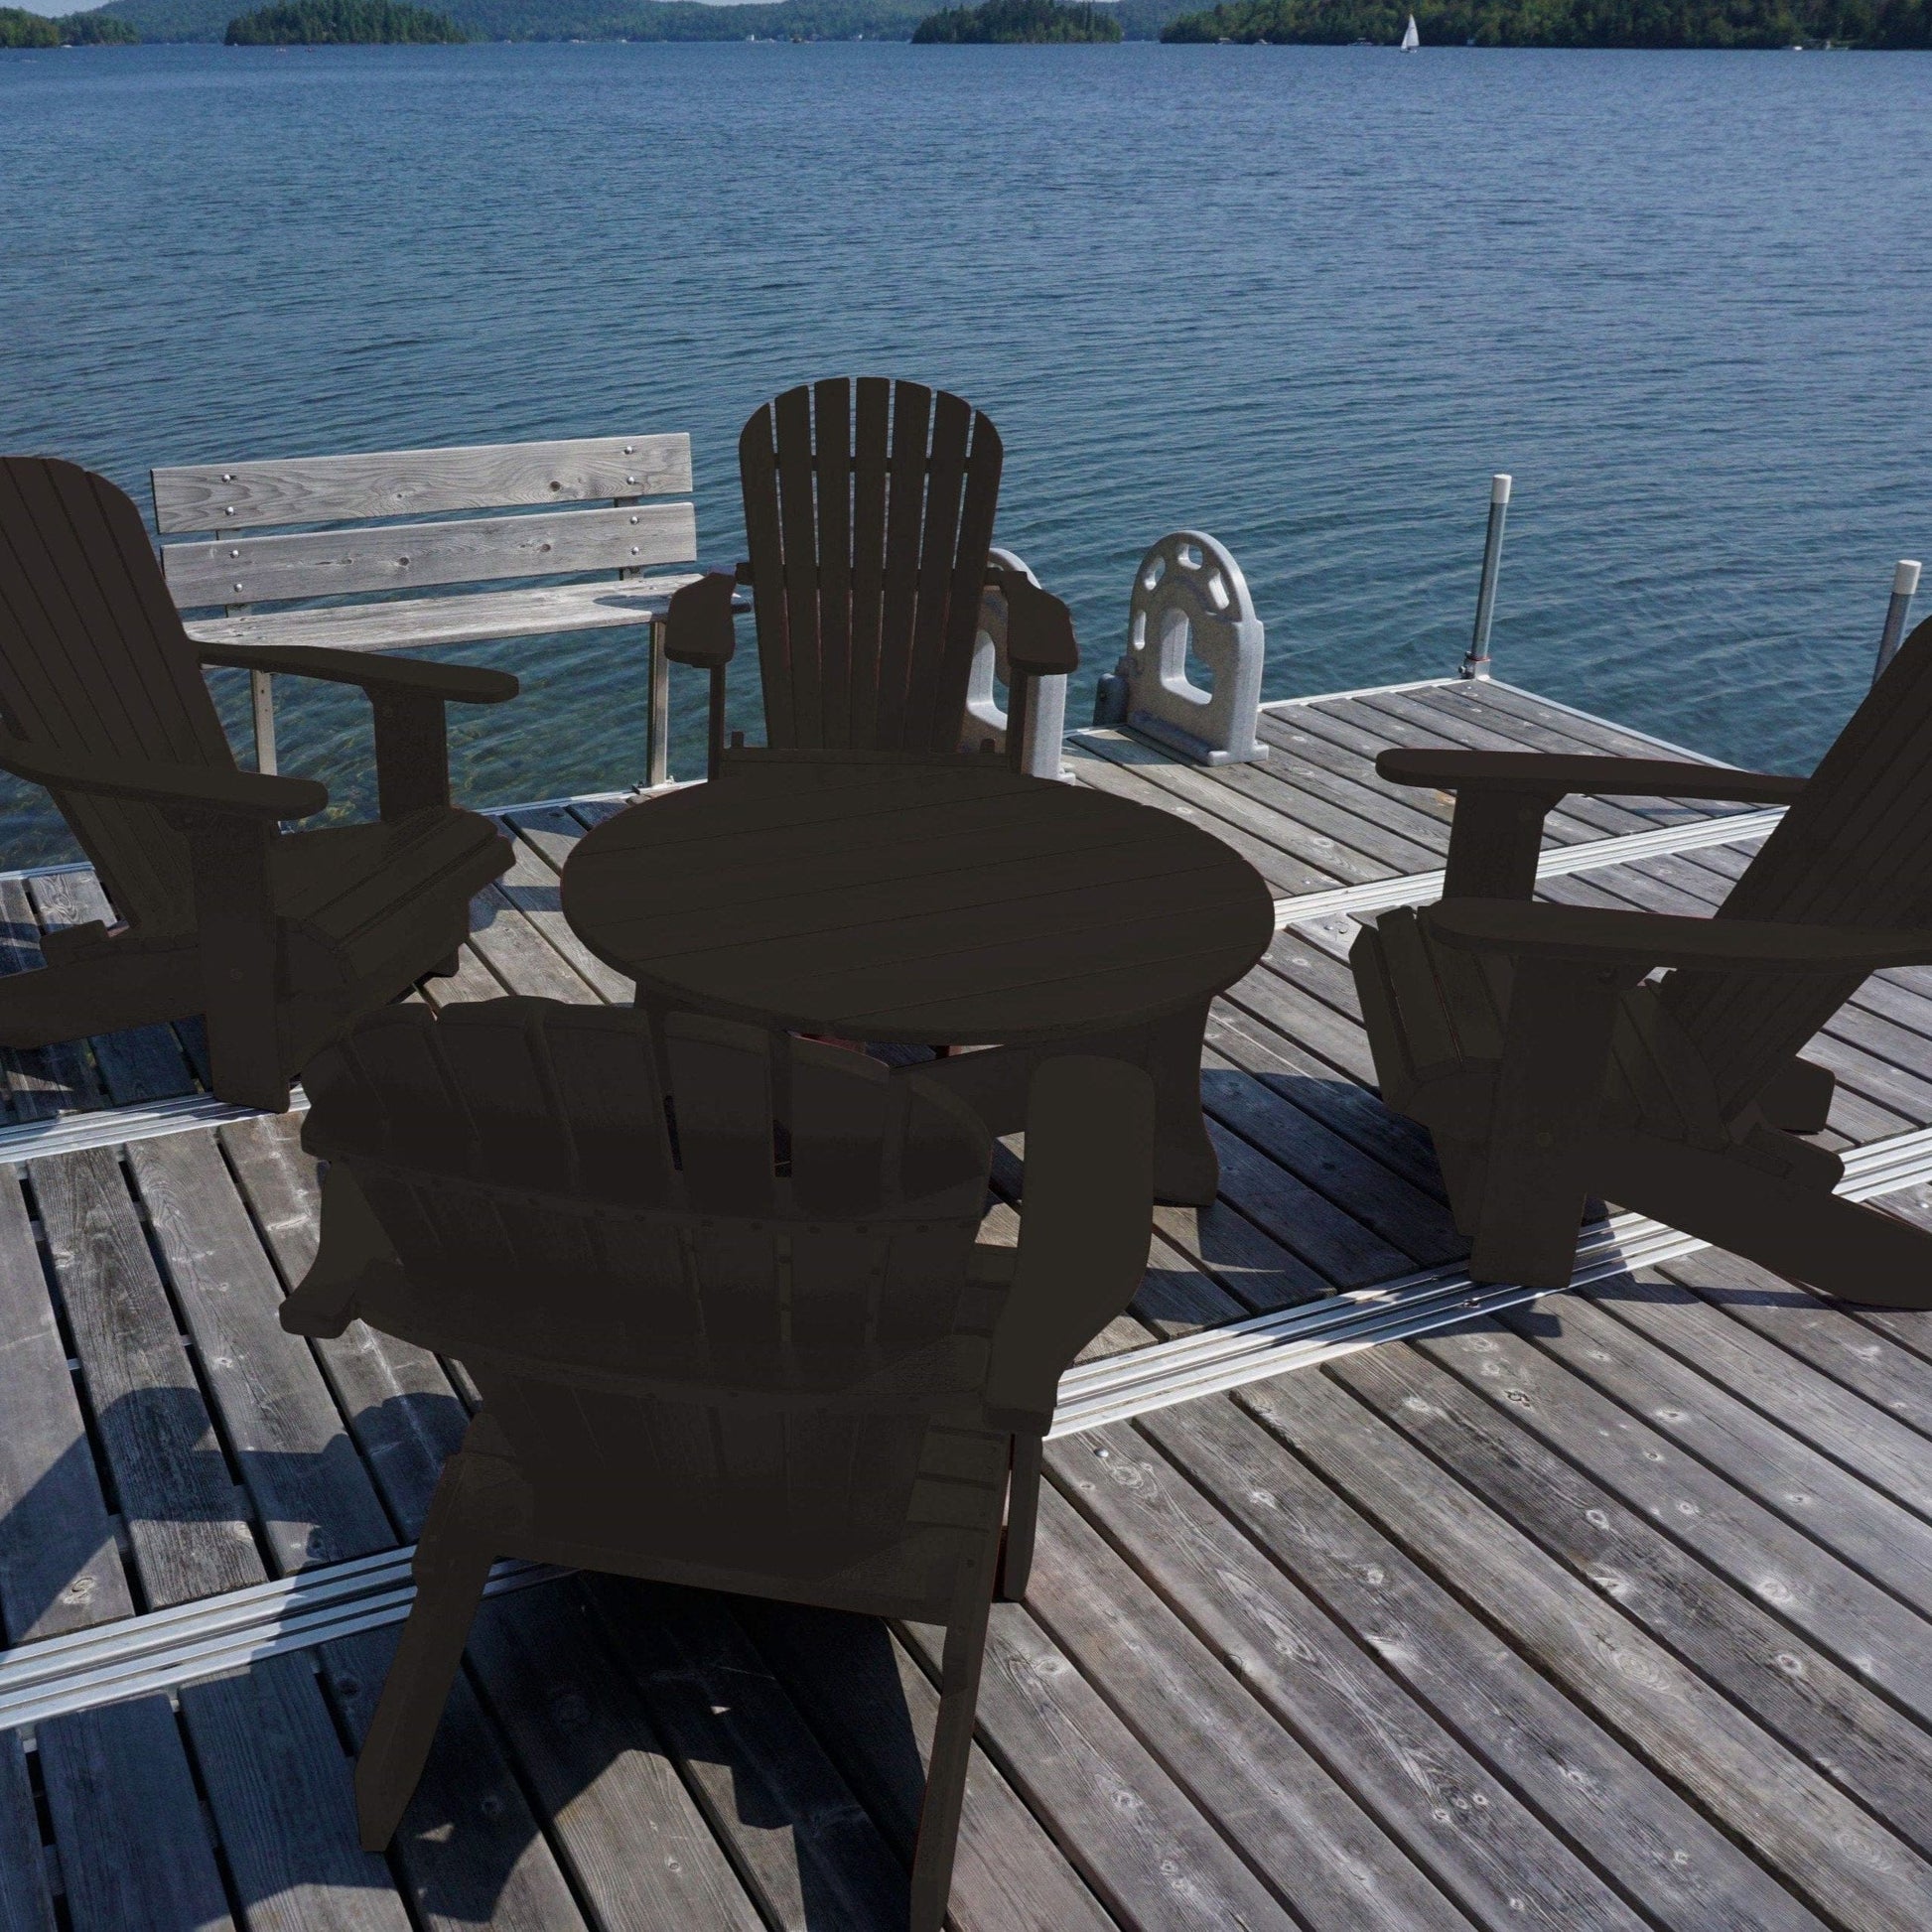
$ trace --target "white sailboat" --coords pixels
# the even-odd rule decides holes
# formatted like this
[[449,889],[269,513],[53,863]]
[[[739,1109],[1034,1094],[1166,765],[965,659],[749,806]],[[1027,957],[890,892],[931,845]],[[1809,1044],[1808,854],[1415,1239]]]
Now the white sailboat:
[[1420,38],[1415,17],[1412,13],[1408,18],[1407,25],[1400,44],[1400,52],[1416,52],[1420,46]]

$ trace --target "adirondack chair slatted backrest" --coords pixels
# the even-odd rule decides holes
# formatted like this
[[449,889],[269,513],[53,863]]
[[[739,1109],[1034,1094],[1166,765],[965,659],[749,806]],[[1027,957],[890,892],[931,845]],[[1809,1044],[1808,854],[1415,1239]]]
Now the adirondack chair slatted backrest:
[[[1932,926],[1932,620],[1917,626],[1819,764],[1805,788],[1728,894],[1717,917],[1878,928]],[[1774,1070],[1799,1050],[1863,983],[1863,973],[1837,977],[1678,971],[1669,976],[1659,997],[1700,1049],[1726,1114],[1750,1099]]]
[[600,1537],[621,1522],[665,1555],[810,1571],[889,1544],[921,1521],[947,1522],[947,1457],[981,1461],[982,1504],[1004,1478],[1004,1449],[940,1413],[980,1386],[997,1300],[968,1276],[991,1153],[985,1129],[949,1096],[898,1080],[862,1055],[705,1018],[673,1015],[655,1030],[644,1014],[512,998],[444,1012],[399,1006],[369,1017],[308,1067],[308,1148],[347,1166],[399,1256],[404,1284],[366,1318],[464,1359],[537,1488],[545,1518],[582,1514]]
[[[131,500],[104,480],[69,462],[38,458],[0,458],[0,719],[15,742],[90,757],[233,769],[234,760],[195,653],[158,569],[147,532]],[[195,922],[187,844],[154,807],[139,803],[57,792],[55,799],[121,916],[147,935],[187,931]]]
[[782,749],[870,749],[952,753],[958,747],[1002,469],[1002,446],[995,427],[960,397],[905,381],[836,378],[789,390],[752,416],[740,439],[740,457],[768,743]]

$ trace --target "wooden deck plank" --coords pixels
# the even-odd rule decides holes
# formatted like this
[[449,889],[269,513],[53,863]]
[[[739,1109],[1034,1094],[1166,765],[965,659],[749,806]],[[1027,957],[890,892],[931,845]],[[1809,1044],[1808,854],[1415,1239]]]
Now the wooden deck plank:
[[[1563,1406],[1567,1378],[1546,1376],[1547,1391],[1516,1371],[1520,1359],[1537,1351],[1481,1330],[1444,1345],[1369,1351],[1338,1366],[1337,1379],[1538,1547],[1591,1583],[1674,1656],[1688,1663],[1795,1757],[1885,1823],[1923,1858],[1932,1834],[1932,1736],[1828,1652],[1793,1630],[1791,1605],[1776,1596],[1769,1553],[1756,1578],[1759,1596],[1777,1603],[1782,1619],[1706,1562],[1694,1531],[1670,1534],[1593,1477],[1589,1438],[1602,1426],[1595,1412]],[[1932,1866],[1900,1862],[1914,1895],[1932,1902]],[[1808,1855],[1815,1863],[1830,1864],[1832,1853],[1821,1843]],[[1860,1841],[1848,1836],[1835,1841],[1842,1853]]]
[[[1732,1313],[1659,1274],[1648,1272],[1617,1284],[1615,1292],[1591,1298],[1592,1311],[1633,1328],[1762,1417],[1779,1439],[1794,1439],[1834,1459],[1819,1473],[1835,1481],[1847,1475],[1839,1460],[1848,1461],[1860,1501],[1868,1490],[1895,1498],[1919,1518],[1932,1518],[1932,1474],[1925,1435],[1799,1359],[1781,1343],[1798,1311],[1788,1306],[1763,1333],[1734,1319]],[[1783,1474],[1744,1463],[1732,1478],[1773,1490],[1783,1486]],[[1835,1312],[1820,1300],[1793,1287],[1790,1301],[1812,1303],[1821,1313]],[[1900,1588],[1927,1611],[1932,1602]],[[1915,1379],[1922,1388],[1927,1379],[1921,1370]]]
[[1335,1773],[1471,1920],[1486,1927],[1600,1928],[1629,1932],[1649,1924],[1439,1721],[1430,1708],[1377,1662],[1386,1620],[1356,1626],[1331,1616],[1139,1432],[1121,1424],[1047,1446],[1048,1477],[1238,1680]]
[[[1062,1850],[1111,1915],[1138,1932],[1197,1932],[1201,1926],[1241,1926],[1245,1932],[1285,1932],[1296,1923],[1271,1891],[1190,1801],[1022,1605],[995,1605],[979,1702],[979,1735],[994,1763],[1035,1812],[1051,1819]],[[929,1674],[938,1668],[937,1631],[908,1624],[900,1632]]]
[[1469,1921],[1301,1743],[1186,1628],[1054,1489],[1042,1492],[1035,1572],[1027,1609],[1172,1779],[1247,1859],[1278,1898],[1311,1932],[1408,1932],[1417,1925],[1452,1927]]
[[[1474,705],[1448,706],[1418,701],[1438,693],[1379,696],[1353,701],[1355,711],[1407,744],[1448,746],[1488,751],[1521,752],[1534,749],[1524,739],[1484,721]],[[1564,803],[1565,814],[1595,828],[1598,837],[1621,836],[1685,821],[1695,815],[1667,800],[1640,798],[1610,801],[1574,793]]]
[[[1236,826],[1213,822],[1211,829],[1256,868],[1277,898],[1333,890],[1347,882],[1341,873],[1290,854]],[[1194,807],[1165,794],[1142,774],[1117,764],[1076,739],[1067,742],[1065,761],[1081,784],[1133,802],[1199,821],[1204,817]]]
[[[1483,729],[1515,742],[1516,749],[1571,755],[1664,757],[1654,746],[1629,754],[1617,743],[1618,733],[1544,707],[1546,717],[1534,717],[1521,703],[1498,702],[1502,695],[1475,689],[1473,683],[1412,693],[1390,703],[1421,714],[1478,721]],[[1697,822],[1752,809],[1747,802],[1620,795],[1616,803],[1657,823]]]
[[[1932,1636],[1925,1612],[1932,1595],[1932,1527],[1862,1480],[1594,1308],[1592,1297],[1575,1297],[1557,1321],[1518,1316],[1491,1333],[1417,1346],[1509,1400],[1521,1426],[1576,1458],[1587,1454],[1590,1473],[1695,1551],[1700,1560],[1776,1606],[1783,1619],[1926,1723],[1932,1723],[1932,1686],[1924,1667]],[[1521,1336],[1525,1324],[1538,1330],[1534,1349]]]
[[[1439,1582],[1440,1567],[1417,1560],[1399,1516],[1408,1500],[1381,1477],[1352,1482],[1355,1439],[1389,1434],[1313,1371],[1248,1392],[1273,1426],[1272,1432],[1234,1401],[1215,1399],[1143,1417],[1139,1428],[1342,1627],[1361,1631],[1386,1670],[1455,1734],[1459,1742],[1652,1920],[1677,1932],[1709,1932],[1713,1926],[1815,1927],[1822,1922],[1595,1719],[1593,1685],[1576,1702],[1513,1649],[1519,1602],[1509,1590],[1499,1600],[1512,1634],[1502,1638]],[[1424,1508],[1441,1482],[1413,1450],[1398,1481],[1419,1483]],[[1281,1414],[1312,1393],[1317,1401],[1309,1429],[1292,1433]],[[1307,1463],[1287,1447],[1296,1434],[1309,1444]],[[1328,1420],[1335,1401],[1345,1405],[1340,1431]]]
[[1387,1108],[1378,1097],[1301,1049],[1297,1042],[1249,1013],[1217,1003],[1206,1030],[1206,1041],[1221,1055],[1323,1124],[1419,1191],[1441,1201],[1443,1196],[1440,1169],[1426,1129]]
[[282,1292],[211,1133],[202,1131],[137,1142],[127,1148],[128,1161],[226,1439],[251,1498],[271,1568],[280,1575],[392,1547],[397,1540],[305,1340],[282,1331],[277,1317]]
[[1774,1341],[1779,1348],[1926,1436],[1932,1437],[1932,1380],[1925,1358],[1877,1331],[1853,1311],[1824,1302],[1755,1265],[1721,1251],[1709,1250],[1667,1264],[1661,1272],[1745,1328]]
[[[902,1864],[909,1864],[939,1700],[933,1686],[893,1633],[877,1619],[747,1598],[732,1600],[731,1611],[787,1691]],[[1039,1927],[1044,1932],[1115,1932],[1117,1922],[1102,1908],[1051,1838],[976,1744],[971,1752],[949,1919],[959,1932],[1005,1932],[1014,1927]]]
[[1497,1617],[1507,1642],[1588,1708],[1593,1721],[1617,1736],[1728,1831],[1824,1919],[1866,1924],[1910,1924],[1932,1899],[1932,1870],[1809,1766],[1775,1747],[1765,1733],[1690,1667],[1465,1488],[1442,1480],[1431,1458],[1342,1390],[1364,1366],[1359,1356],[1284,1385],[1263,1383],[1241,1393],[1238,1403],[1304,1455],[1319,1455],[1322,1472],[1435,1570],[1454,1577],[1457,1594]]
[[[513,833],[513,865],[488,890],[519,911],[559,956],[588,986],[592,995],[607,1002],[628,1004],[634,996],[634,983],[597,958],[570,927],[562,912],[559,892],[559,867],[552,865],[543,851],[522,834],[523,814],[501,822]],[[560,812],[541,816],[549,821],[566,816]]]
[[1419,1267],[1436,1266],[1466,1254],[1469,1242],[1456,1231],[1440,1195],[1422,1192],[1286,1099],[1211,1046],[1203,1058],[1203,1103],[1210,1115],[1313,1188]]
[[606,1635],[711,1824],[771,1920],[791,1932],[810,1932],[829,1922],[861,1932],[884,1932],[905,1916],[905,1873],[784,1692],[715,1595],[598,1577],[585,1584]]
[[37,1728],[37,1742],[72,1932],[233,1932],[234,1925],[173,1713],[164,1697],[151,1697],[50,1720]]
[[[1396,747],[1454,743],[1434,726],[1388,717],[1350,701],[1295,709],[1293,725],[1264,724],[1262,735],[1272,744],[1362,785],[1417,801],[1437,800],[1447,816],[1452,813],[1452,798],[1423,788],[1393,786],[1375,772],[1375,759],[1382,751]],[[1545,820],[1544,836],[1552,844],[1582,844],[1633,830],[1626,813],[1607,818],[1587,801],[1571,798],[1552,810]]]
[[25,1752],[18,1731],[0,1732],[0,1932],[59,1932],[47,1873],[47,1864]]
[[[437,1358],[424,1348],[378,1333],[358,1320],[338,1337],[311,1344],[357,1449],[402,1538],[412,1540],[419,1530],[444,1459],[459,1447],[470,1415]],[[285,1289],[298,1285],[313,1261],[317,1238],[319,1199],[315,1161],[299,1146],[300,1120],[284,1116],[259,1118],[223,1127],[218,1133]]]
[[1186,805],[1218,834],[1225,824],[1294,857],[1312,856],[1313,863],[1351,879],[1401,876],[1430,871],[1441,862],[1437,850],[1338,806],[1315,791],[1302,791],[1281,777],[1260,781],[1269,788],[1259,796],[1239,780],[1254,767],[1236,765],[1204,769],[1176,760],[1161,748],[1125,733],[1096,729],[1081,735],[1080,745],[1146,779],[1169,799]]
[[[429,1932],[591,1932],[557,1858],[530,1811],[521,1784],[465,1672],[458,1673],[421,1780],[391,1847],[417,1921]],[[398,1632],[390,1627],[332,1642],[317,1653],[327,1686],[353,1747],[359,1749],[396,1645]]]
[[10,1172],[0,1173],[0,1628],[10,1644],[58,1635],[133,1611],[133,1602],[108,1517],[102,1488],[19,1182]]
[[84,1392],[111,1473],[147,1604],[157,1607],[266,1580],[241,1495],[222,1452],[113,1149],[95,1149],[46,1158],[31,1169],[32,1184],[84,1380]]
[[[156,1025],[96,1036],[89,1042],[113,1104],[122,1105],[175,1097],[195,1091],[198,1083],[193,1067],[171,1026]],[[28,882],[28,892],[44,929],[58,929],[93,920],[112,921],[116,913],[91,871],[74,871],[41,877]]]
[[468,1653],[472,1675],[512,1751],[523,1781],[582,1897],[603,1932],[652,1932],[678,1926],[718,1928],[718,1932],[759,1932],[762,1921],[603,1639],[580,1587],[561,1583],[511,1593],[485,1602],[472,1631]]
[[318,1690],[314,1664],[306,1654],[268,1658],[243,1671],[185,1686],[179,1698],[225,1860],[249,1932],[407,1932],[411,1922],[384,1860],[361,1850],[357,1839],[349,1763]]
[[[34,1120],[96,1107],[105,1102],[90,1058],[80,1042],[70,1041],[35,1048],[0,1048],[0,1075],[4,1076],[9,1115],[16,1120]],[[40,969],[44,961],[40,943],[41,928],[24,880],[0,880],[0,974]]]

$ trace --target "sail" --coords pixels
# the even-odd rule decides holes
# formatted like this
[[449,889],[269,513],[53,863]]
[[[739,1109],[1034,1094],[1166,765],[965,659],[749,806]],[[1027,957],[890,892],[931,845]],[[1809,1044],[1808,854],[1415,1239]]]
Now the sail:
[[1420,39],[1415,17],[1412,13],[1408,18],[1407,26],[1400,44],[1401,51],[1410,52],[1418,50],[1420,45]]

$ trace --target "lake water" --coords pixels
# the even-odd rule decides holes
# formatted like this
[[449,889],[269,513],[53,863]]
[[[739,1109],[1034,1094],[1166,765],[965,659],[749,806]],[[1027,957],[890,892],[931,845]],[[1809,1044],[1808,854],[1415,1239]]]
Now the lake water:
[[[959,389],[999,423],[1009,452],[999,534],[1074,605],[1090,678],[1118,655],[1133,563],[1154,537],[1188,524],[1219,535],[1243,563],[1269,633],[1271,697],[1449,672],[1467,641],[1491,470],[1517,477],[1493,649],[1500,674],[1725,757],[1792,768],[1815,759],[1866,682],[1894,558],[1932,555],[1932,57],[1120,47],[1053,49],[594,45],[301,51],[163,48],[0,57],[0,446],[73,456],[143,495],[151,463],[677,428],[693,432],[706,557],[737,557],[736,429],[775,389],[828,372],[884,370]],[[495,802],[627,782],[640,773],[643,688],[632,640],[475,650],[525,675],[518,709],[459,721],[465,794]],[[353,701],[284,692],[284,767],[347,774],[362,727]],[[0,800],[0,852],[23,864],[66,851],[43,803],[17,791]],[[680,679],[678,764],[695,764],[696,678]]]

